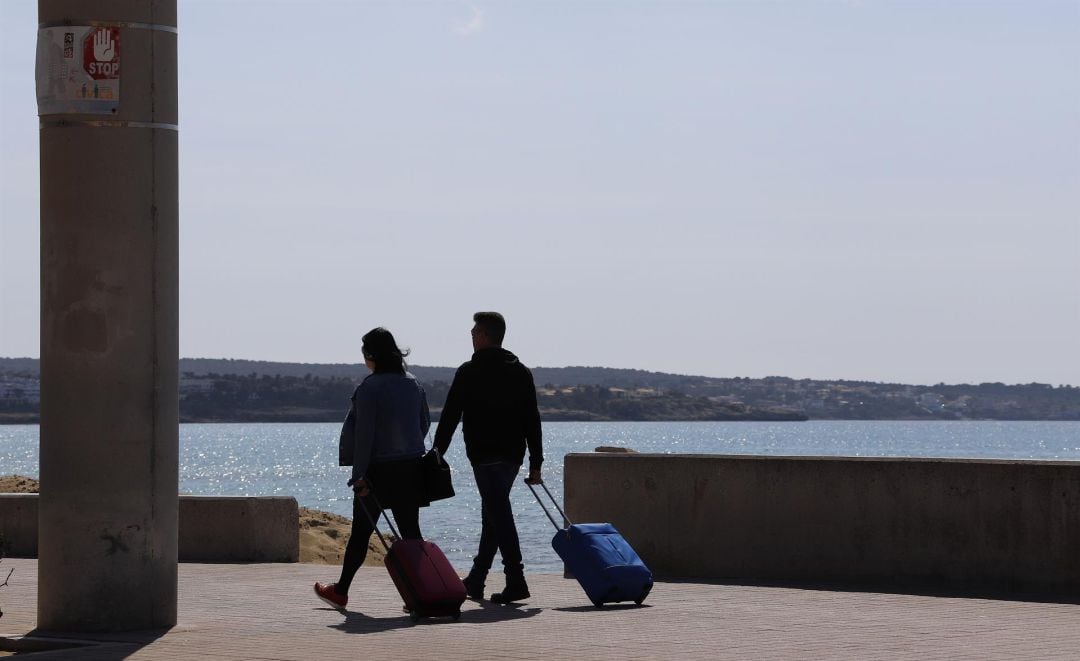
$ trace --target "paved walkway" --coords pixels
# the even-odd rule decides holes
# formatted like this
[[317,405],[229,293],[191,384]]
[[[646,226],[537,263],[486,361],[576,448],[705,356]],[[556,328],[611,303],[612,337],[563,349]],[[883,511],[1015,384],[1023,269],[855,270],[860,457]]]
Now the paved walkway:
[[[383,568],[363,568],[355,583],[349,611],[343,614],[324,606],[311,592],[313,581],[336,579],[334,567],[300,564],[180,565],[179,625],[166,633],[83,637],[103,641],[93,646],[14,657],[46,661],[63,658],[79,661],[129,659],[194,660],[253,659],[265,660],[340,659],[518,659],[532,661],[552,659],[968,659],[1080,659],[1080,605],[676,582],[658,583],[645,605],[594,609],[574,581],[555,575],[529,575],[533,599],[515,608],[468,601],[460,621],[426,620],[414,625],[400,610],[401,602]],[[16,569],[8,586],[0,589],[0,635],[28,635],[35,626],[37,567],[35,560],[5,559],[0,567]]]

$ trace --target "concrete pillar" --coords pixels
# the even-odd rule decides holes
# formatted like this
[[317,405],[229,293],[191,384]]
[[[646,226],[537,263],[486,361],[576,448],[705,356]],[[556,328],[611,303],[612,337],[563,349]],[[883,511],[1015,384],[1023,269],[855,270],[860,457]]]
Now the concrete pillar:
[[178,254],[177,45],[176,0],[39,0],[38,81],[41,187],[41,416],[38,628],[43,630],[74,632],[142,630],[174,626],[177,610],[178,436]]

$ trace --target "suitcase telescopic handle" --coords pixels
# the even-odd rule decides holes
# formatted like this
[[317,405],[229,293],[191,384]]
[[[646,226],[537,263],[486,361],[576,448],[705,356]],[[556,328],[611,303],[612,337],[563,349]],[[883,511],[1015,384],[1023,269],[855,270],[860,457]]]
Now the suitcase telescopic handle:
[[[526,482],[535,497],[549,519],[553,524],[557,530],[561,531],[565,528],[558,524],[533,486],[533,485]],[[545,483],[540,482],[540,485],[562,517],[567,526],[573,524],[560,507],[557,501],[548,489]]]
[[[364,502],[364,498],[357,495],[358,500],[361,507],[372,526],[374,531],[379,538],[386,551],[389,552],[390,547],[377,525],[377,520],[373,519]],[[386,519],[392,533],[399,539],[401,538],[387,512],[378,501],[373,487],[369,480],[368,484],[371,497],[375,505]]]

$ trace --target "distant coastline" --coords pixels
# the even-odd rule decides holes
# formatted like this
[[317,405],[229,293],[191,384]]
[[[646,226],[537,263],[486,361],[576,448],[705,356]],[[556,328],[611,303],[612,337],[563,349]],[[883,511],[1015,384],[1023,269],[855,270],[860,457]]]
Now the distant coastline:
[[[542,417],[548,421],[778,421],[837,420],[1080,420],[1080,387],[1032,383],[1013,385],[995,383],[924,386],[856,381],[834,381],[772,377],[760,378],[720,378],[598,367],[532,368]],[[360,364],[311,364],[219,359],[180,359],[179,405],[181,422],[336,422],[343,419],[353,387],[369,372]],[[27,358],[0,358],[0,424],[37,424],[40,399],[39,360]],[[437,419],[456,368],[446,367],[410,366],[410,370],[424,385],[433,414]]]

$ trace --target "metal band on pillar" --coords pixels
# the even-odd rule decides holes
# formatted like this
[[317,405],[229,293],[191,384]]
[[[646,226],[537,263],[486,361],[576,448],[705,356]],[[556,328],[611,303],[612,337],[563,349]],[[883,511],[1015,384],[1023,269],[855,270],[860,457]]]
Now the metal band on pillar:
[[39,23],[39,28],[75,26],[100,27],[112,27],[134,29],[142,29],[163,31],[178,34],[178,27],[169,25],[134,22],[110,21],[84,20],[71,19],[72,20],[54,21],[48,21]]
[[132,128],[155,129],[178,131],[179,128],[177,124],[150,122],[146,122],[111,120],[39,120],[40,129],[51,128],[86,127],[95,128]]

